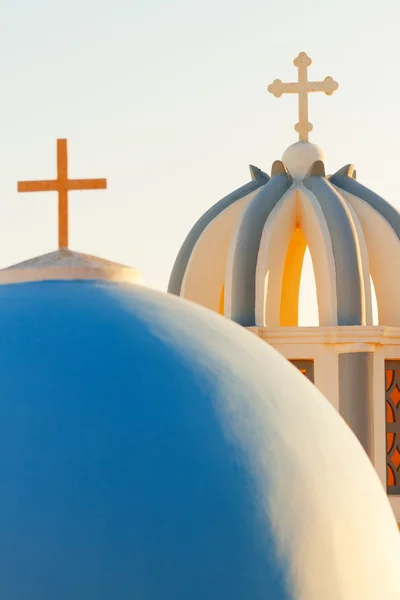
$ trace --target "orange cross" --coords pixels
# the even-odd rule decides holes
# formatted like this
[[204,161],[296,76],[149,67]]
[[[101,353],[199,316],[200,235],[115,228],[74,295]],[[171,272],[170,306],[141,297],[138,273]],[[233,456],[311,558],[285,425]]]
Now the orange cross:
[[294,128],[299,134],[299,140],[308,141],[309,137],[309,133],[313,128],[312,124],[308,121],[308,94],[314,92],[323,92],[327,95],[332,95],[338,88],[338,83],[329,76],[322,81],[308,81],[308,67],[312,64],[312,60],[305,52],[301,52],[293,62],[298,70],[298,81],[294,83],[284,83],[278,79],[268,86],[268,91],[278,98],[283,94],[288,93],[293,93],[298,94],[298,99],[299,121]]
[[57,139],[57,177],[55,180],[29,181],[18,182],[18,192],[35,192],[54,191],[58,192],[58,220],[59,248],[68,248],[68,191],[84,190],[107,189],[107,179],[78,179],[72,180],[68,178],[68,166],[67,143],[67,139]]

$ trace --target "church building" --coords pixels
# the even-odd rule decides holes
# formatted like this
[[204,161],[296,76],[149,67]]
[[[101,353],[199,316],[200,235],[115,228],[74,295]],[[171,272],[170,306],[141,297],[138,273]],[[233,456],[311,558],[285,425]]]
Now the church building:
[[[339,86],[330,76],[321,81],[309,81],[307,72],[312,60],[303,52],[293,61],[298,73],[297,82],[285,83],[277,79],[267,88],[275,97],[288,93],[298,95],[299,119],[295,127],[300,139],[284,151],[282,159],[274,161],[269,174],[254,166],[250,167],[251,180],[212,206],[197,222],[187,236],[175,261],[169,283],[169,292],[198,303],[235,321],[275,348],[305,374],[325,395],[354,431],[371,460],[386,490],[397,519],[400,524],[400,287],[393,284],[400,260],[400,213],[385,200],[359,182],[354,165],[345,165],[332,175],[327,174],[325,156],[322,149],[308,140],[312,127],[308,115],[308,93],[319,92],[331,95]],[[308,246],[311,255],[316,284],[319,323],[317,327],[300,327],[298,321],[299,294],[304,255]],[[375,288],[379,321],[375,326],[372,319],[371,279]]]
[[[338,85],[329,77],[321,83],[307,81],[308,56],[298,56],[299,81],[295,84],[272,83],[272,93],[298,92],[300,97],[299,140],[272,167],[270,176],[252,166],[252,181],[214,206],[197,223],[181,249],[171,277],[169,294],[144,287],[138,270],[69,248],[69,191],[107,188],[106,179],[71,179],[68,174],[67,140],[57,141],[57,176],[52,180],[19,182],[19,192],[51,191],[58,194],[58,249],[0,271],[0,587],[2,600],[216,600],[371,600],[400,598],[399,474],[400,316],[396,307],[396,289],[389,298],[389,278],[399,257],[399,215],[386,202],[356,182],[352,166],[326,177],[323,151],[308,141],[307,92],[332,93]],[[310,245],[317,281],[320,327],[298,327],[298,294],[305,246]],[[380,325],[372,325],[370,275],[374,278],[378,298]]]

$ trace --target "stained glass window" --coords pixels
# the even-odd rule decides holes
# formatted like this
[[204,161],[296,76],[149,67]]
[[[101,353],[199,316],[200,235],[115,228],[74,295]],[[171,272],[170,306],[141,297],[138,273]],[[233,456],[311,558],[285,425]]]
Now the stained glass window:
[[300,370],[310,381],[314,383],[314,361],[311,359],[291,359],[290,362]]
[[386,451],[387,473],[387,488],[388,494],[395,495],[400,495],[400,360],[389,360],[385,362],[386,378],[385,396],[386,408]]

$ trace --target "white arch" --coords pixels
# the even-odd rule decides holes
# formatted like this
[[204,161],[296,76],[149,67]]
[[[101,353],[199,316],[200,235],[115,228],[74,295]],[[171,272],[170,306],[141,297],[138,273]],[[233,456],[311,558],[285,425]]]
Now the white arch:
[[226,264],[229,246],[236,224],[244,208],[258,190],[256,190],[228,207],[209,223],[199,238],[192,252],[185,272],[180,295],[185,298],[217,312],[219,311],[221,293],[224,282]]
[[319,326],[337,326],[337,303],[336,272],[335,263],[331,240],[327,224],[321,208],[315,196],[305,186],[300,186],[299,197],[299,221],[309,248],[313,264],[316,286],[319,315]]
[[320,206],[313,194],[300,184],[292,187],[285,195],[272,212],[265,225],[261,240],[256,273],[256,325],[261,326],[276,327],[280,325],[280,310],[281,294],[285,260],[289,243],[297,225],[302,230],[308,244],[313,263],[316,284],[320,326],[337,325],[337,303],[335,262],[328,228]]
[[[228,248],[226,259],[224,278],[224,316],[230,319],[232,318],[232,273],[234,257],[239,235],[241,225],[245,212],[244,207],[237,219],[233,229]],[[256,194],[252,194],[252,197]]]
[[364,201],[338,187],[339,193],[343,196],[356,213],[361,224],[368,252],[370,273],[374,283],[378,308],[379,325],[400,326],[400,287],[396,281],[400,260],[400,243],[396,234],[390,225],[374,208]]
[[288,246],[296,227],[296,206],[297,188],[293,185],[281,199],[272,211],[265,224],[260,243],[256,270],[255,311],[256,326],[278,327],[280,323],[280,309],[283,273]]

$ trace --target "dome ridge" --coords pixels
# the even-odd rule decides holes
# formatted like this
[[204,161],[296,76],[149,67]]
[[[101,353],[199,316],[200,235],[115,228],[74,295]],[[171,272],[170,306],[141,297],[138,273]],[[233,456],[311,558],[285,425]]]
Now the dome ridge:
[[0,285],[14,283],[20,283],[50,280],[95,280],[134,283],[141,283],[140,274],[136,269],[94,256],[67,249],[62,248],[53,252],[47,253],[10,266],[0,271]]

